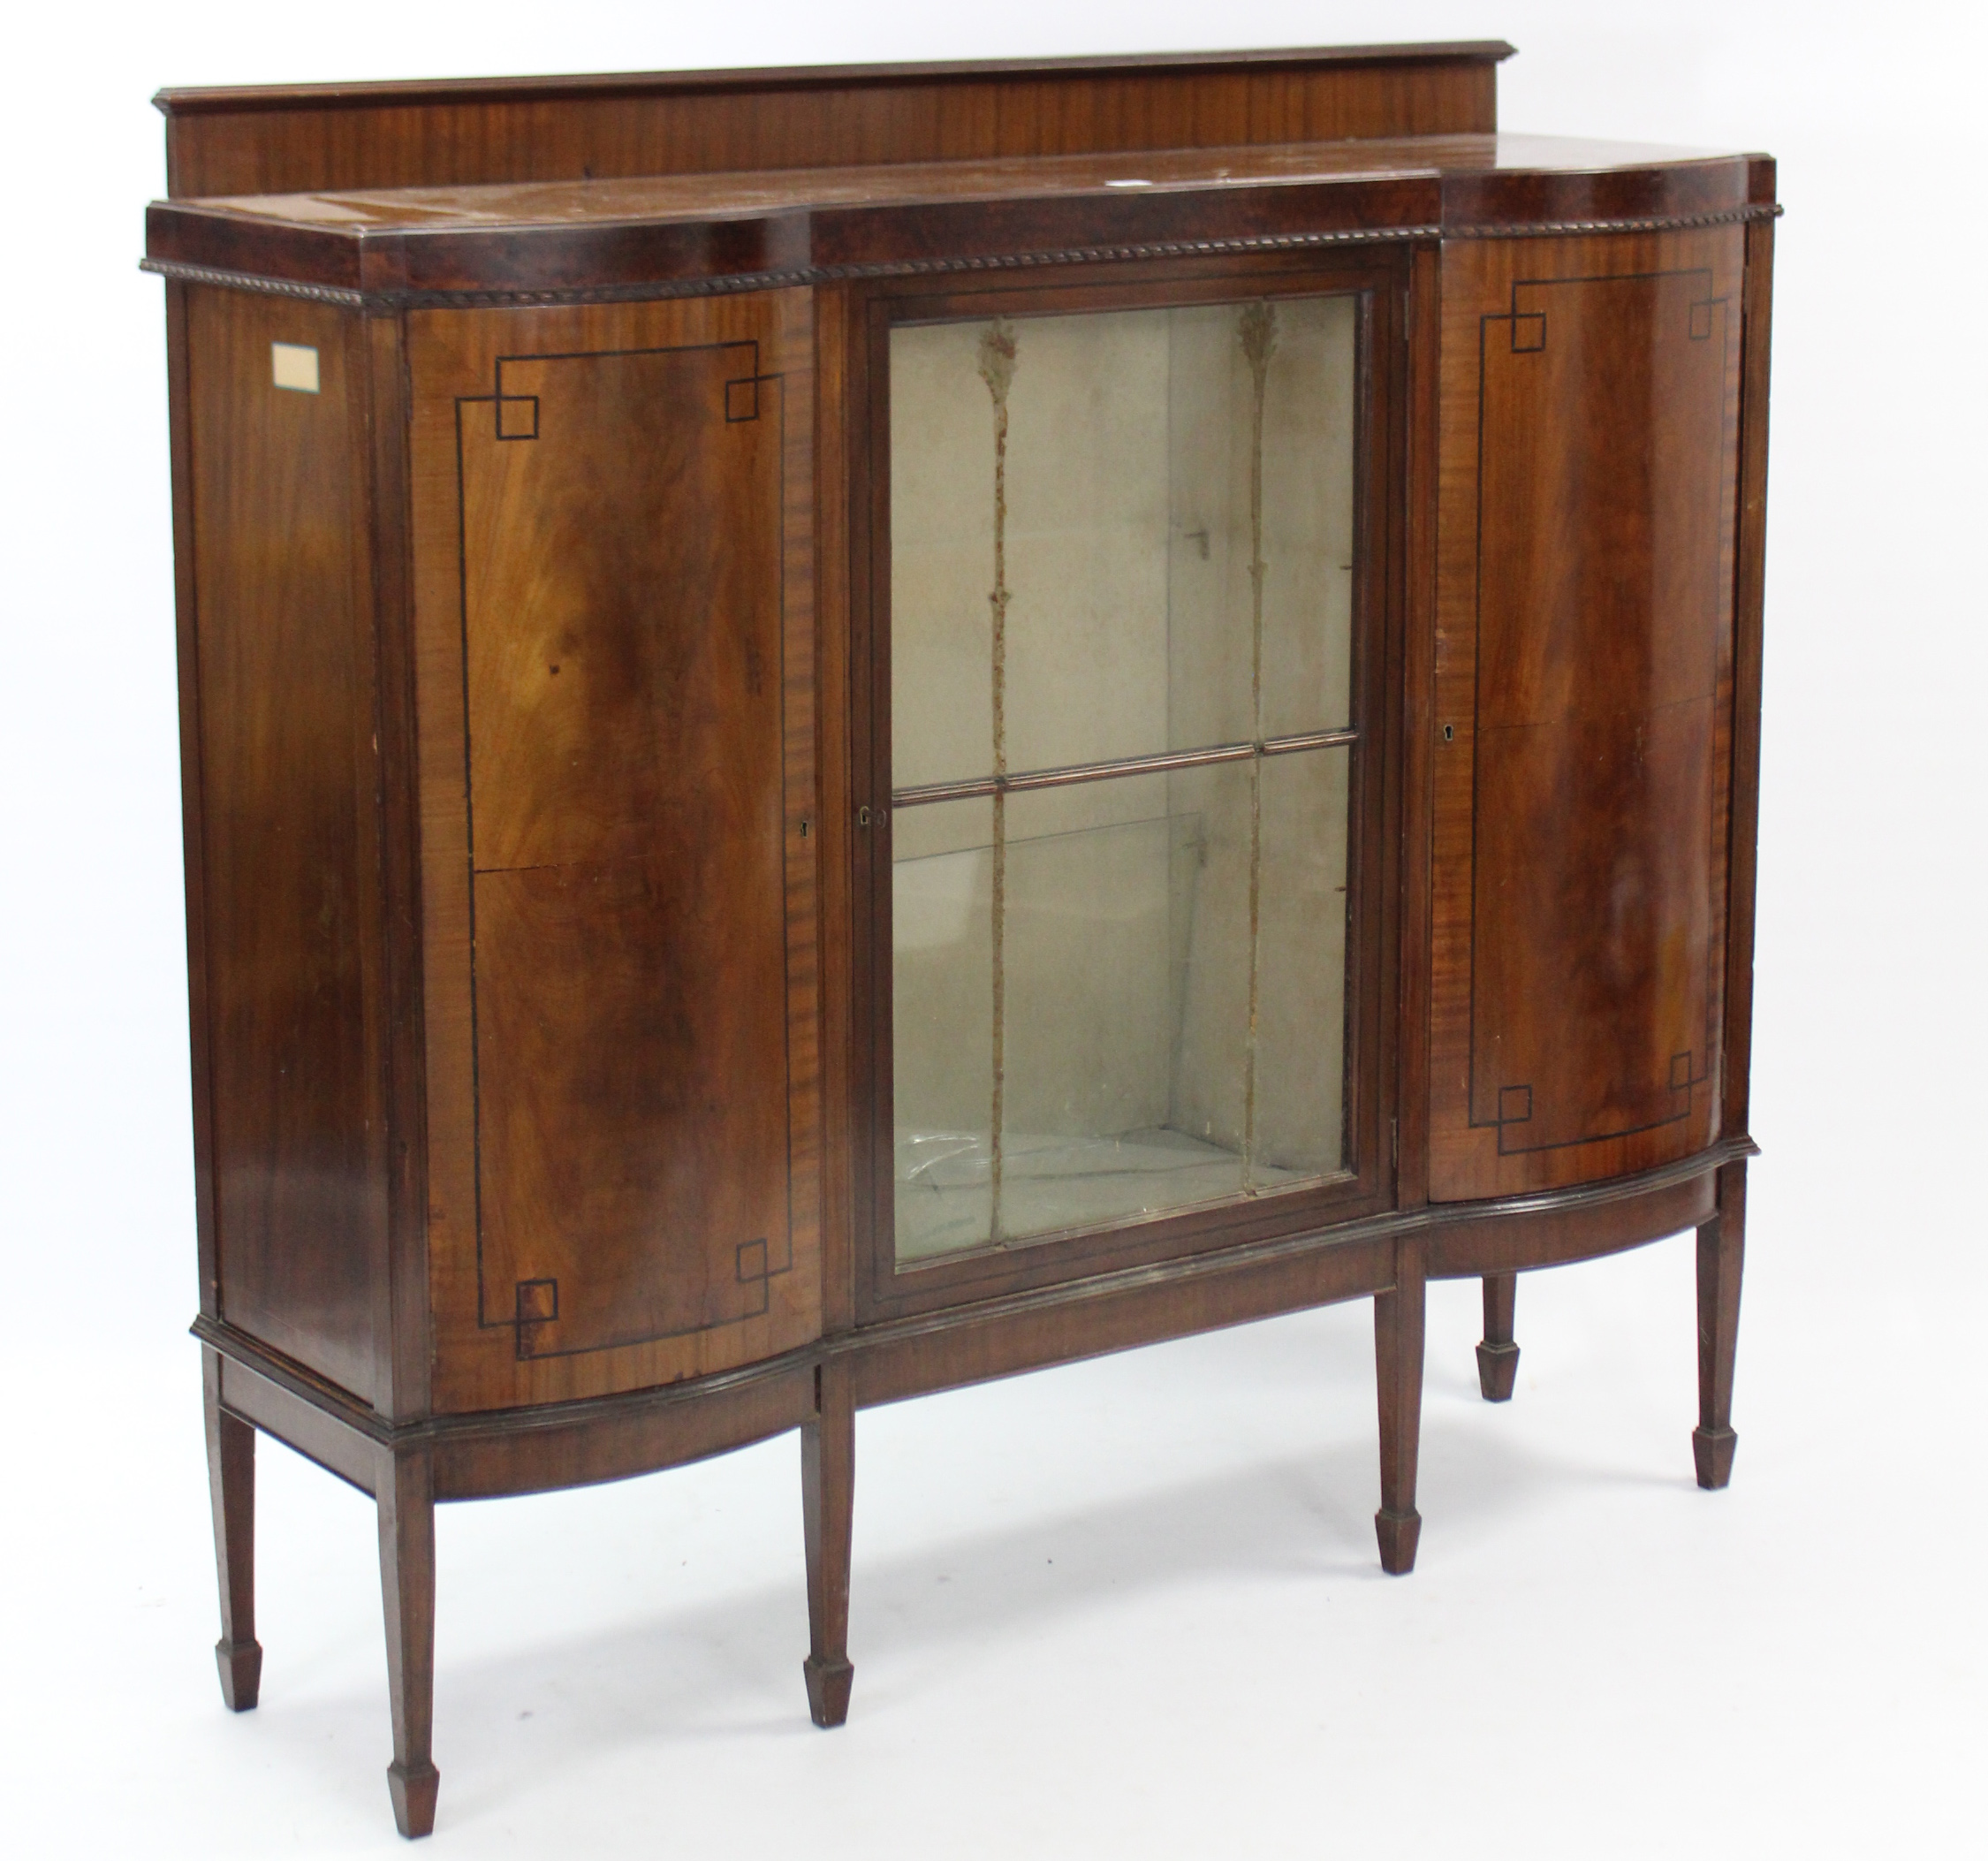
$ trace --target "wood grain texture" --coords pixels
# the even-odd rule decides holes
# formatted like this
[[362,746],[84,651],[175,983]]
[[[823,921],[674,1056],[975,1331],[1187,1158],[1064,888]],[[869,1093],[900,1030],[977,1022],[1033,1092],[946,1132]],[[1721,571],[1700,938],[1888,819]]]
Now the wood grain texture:
[[[1402,407],[1405,353],[1400,317],[1409,264],[1405,250],[1354,254],[1282,254],[1119,267],[1109,281],[1085,269],[1050,268],[1026,284],[1001,277],[941,291],[899,280],[853,289],[850,316],[851,801],[873,824],[856,832],[851,897],[855,1297],[857,1324],[1113,1272],[1122,1266],[1312,1231],[1371,1214],[1392,1203],[1394,1007],[1398,988],[1393,891],[1399,880],[1391,733],[1400,727],[1389,670],[1401,647],[1406,449]],[[1212,303],[1335,292],[1360,301],[1351,722],[1362,734],[1352,755],[1347,867],[1350,900],[1346,982],[1345,1169],[1324,1182],[1275,1195],[1237,1196],[1187,1212],[1110,1224],[899,1268],[892,1225],[892,1169],[890,562],[888,340],[892,323],[1115,310],[1136,305]]]
[[854,860],[855,806],[851,789],[852,645],[850,460],[851,350],[847,287],[829,287],[815,293],[816,550],[814,566],[817,754],[816,832],[819,845],[822,999],[823,1187],[823,1329],[831,1335],[854,1323],[854,1160],[852,1155],[859,1088],[852,1069],[852,1014],[854,999],[851,880]]
[[1271,1315],[1370,1295],[1393,1284],[1396,1259],[1393,1239],[1377,1224],[1358,1224],[1349,1232],[1248,1247],[973,1303],[861,1330],[830,1354],[848,1353],[857,1405],[870,1406],[1233,1325]]
[[[1449,134],[1148,148],[1103,153],[1022,155],[976,159],[558,180],[315,189],[301,193],[230,194],[152,202],[151,224],[160,229],[233,226],[245,241],[284,227],[334,247],[370,247],[350,277],[360,281],[379,253],[397,253],[396,233],[451,236],[474,232],[609,234],[639,226],[793,219],[813,213],[969,207],[1013,211],[1034,201],[1090,200],[1094,208],[1138,194],[1150,200],[1210,190],[1248,196],[1265,185],[1368,184],[1388,180],[1439,181],[1445,224],[1464,229],[1477,220],[1568,216],[1586,219],[1692,216],[1760,206],[1752,178],[1763,158],[1590,138],[1519,134]],[[406,279],[445,276],[433,258],[400,262]]]
[[1508,1204],[1473,1204],[1465,1219],[1436,1224],[1430,1234],[1426,1260],[1428,1278],[1457,1278],[1514,1272],[1606,1256],[1694,1228],[1708,1218],[1715,1204],[1716,1174],[1723,1148],[1687,1161],[1688,1174],[1665,1181],[1635,1177],[1604,1184],[1604,1193],[1585,1200],[1559,1191]]
[[1476,1348],[1481,1393],[1486,1401],[1503,1401],[1512,1398],[1520,1349],[1514,1339],[1517,1274],[1509,1272],[1485,1274],[1482,1287],[1483,1335]]
[[432,1459],[424,1447],[379,1451],[375,1480],[393,1750],[388,1777],[396,1824],[402,1836],[414,1839],[433,1832],[439,1777],[432,1758],[436,1575]]
[[815,1412],[815,1357],[803,1350],[677,1385],[553,1403],[391,1423],[298,1365],[227,1326],[202,1325],[200,1334],[219,1360],[223,1408],[371,1496],[379,1470],[378,1449],[422,1447],[431,1454],[437,1502],[546,1491],[625,1478],[698,1460],[793,1430]]
[[1429,1046],[1430,948],[1430,862],[1435,689],[1438,429],[1442,276],[1439,248],[1430,244],[1415,248],[1403,326],[1407,363],[1400,695],[1400,913],[1397,1091],[1390,1109],[1397,1207],[1420,1208],[1428,1199]]
[[220,1311],[219,1264],[216,1231],[208,951],[197,587],[194,570],[194,492],[188,323],[189,286],[168,280],[165,293],[175,596],[175,634],[188,993],[191,1124],[200,1313],[212,1320]]
[[641,1387],[777,1353],[813,1335],[818,1324],[819,1099],[814,808],[810,365],[804,301],[790,292],[712,303],[411,318],[415,566],[423,799],[431,1250],[438,1409],[488,1408]]
[[1396,1243],[1393,1283],[1374,1297],[1376,1367],[1380,1447],[1381,1503],[1375,1520],[1381,1564],[1390,1575],[1406,1575],[1414,1569],[1421,1525],[1416,1494],[1426,1311],[1423,1235],[1410,1233]]
[[1371,450],[1355,459],[1356,535],[1354,611],[1366,625],[1355,628],[1351,685],[1369,724],[1370,749],[1360,757],[1348,854],[1362,883],[1351,941],[1356,948],[1354,986],[1347,1001],[1351,1052],[1344,1111],[1353,1138],[1347,1160],[1377,1181],[1393,1206],[1402,1206],[1398,1111],[1401,1095],[1405,924],[1408,880],[1403,858],[1408,801],[1403,779],[1411,736],[1407,672],[1410,662],[1413,422],[1415,415],[1408,368],[1418,247],[1397,248],[1387,282],[1370,300],[1357,375],[1357,405],[1372,437]]
[[[431,1828],[436,1502],[615,1480],[800,1430],[811,1637],[805,1678],[817,1723],[845,1716],[855,1409],[1347,1298],[1375,1297],[1384,1565],[1413,1565],[1426,1279],[1483,1277],[1483,1393],[1511,1393],[1514,1274],[1697,1229],[1701,1483],[1726,1482],[1743,1235],[1772,224],[1772,162],[1496,135],[1491,47],[170,95],[171,201],[151,210],[148,249],[167,272],[205,1398],[229,1703],[254,1702],[254,1434],[266,1431],[376,1498],[395,1733],[390,1787],[404,1834]],[[889,552],[885,342],[891,320],[1203,302],[1329,289],[1363,296],[1347,1177],[1308,1190],[899,1273],[889,1242]],[[273,390],[272,340],[317,350],[317,394]]]
[[815,1366],[796,1352],[746,1371],[699,1379],[695,1384],[501,1413],[489,1417],[458,1417],[432,1428],[436,1500],[451,1500],[555,1490],[617,1480],[697,1461],[793,1430],[814,1414]]
[[971,65],[660,74],[471,82],[161,92],[156,101],[168,118],[168,180],[173,196],[839,165],[1022,154],[1284,141],[1494,129],[1496,64],[1511,48],[1487,43]]
[[846,1722],[854,1674],[847,1650],[854,1448],[854,1408],[849,1365],[835,1359],[822,1364],[816,1374],[815,1409],[801,1428],[803,1514],[811,1649],[803,1668],[811,1715],[816,1725],[828,1728]]
[[[1723,1082],[1725,1129],[1741,1133],[1749,1128],[1761,733],[1773,224],[1761,220],[1748,226],[1743,306],[1739,517],[1735,568],[1730,892],[1726,960],[1726,1060]],[[1756,185],[1771,199],[1774,185],[1772,163],[1762,161]]]
[[1723,1000],[1741,228],[1630,239],[1445,247],[1433,910],[1430,1195],[1453,1200],[1624,1173],[1703,1148],[1717,1132]]
[[1700,1226],[1718,1212],[1718,1173],[1751,1151],[1740,1140],[1634,1178],[1465,1207],[1438,1205],[1373,1217],[1317,1234],[1246,1246],[888,1321],[747,1365],[658,1388],[395,1423],[246,1334],[201,1318],[193,1329],[219,1361],[223,1407],[371,1494],[379,1448],[425,1447],[433,1455],[436,1499],[482,1498],[620,1478],[703,1457],[795,1428],[816,1412],[816,1369],[846,1363],[857,1403],[867,1406],[1381,1291],[1398,1284],[1400,1247],[1419,1244],[1426,1279],[1513,1272],[1617,1251]]
[[1445,230],[1453,233],[1499,224],[1590,222],[1679,218],[1732,212],[1749,201],[1750,159],[1743,155],[1703,153],[1570,139],[1501,135],[1495,140],[1498,157],[1494,162],[1445,163],[1442,208]]
[[482,1323],[518,1320],[521,1356],[596,1350],[734,1323],[765,1310],[769,1278],[789,1262],[781,724],[781,422],[754,341],[500,361],[496,400],[459,399],[468,723]]
[[1463,62],[1497,65],[1515,53],[1505,41],[1406,42],[1299,48],[1241,48],[1132,54],[1110,53],[1040,57],[703,68],[674,71],[321,82],[305,84],[162,87],[152,101],[168,117],[256,110],[296,101],[332,109],[377,103],[547,101],[657,95],[791,94],[823,88],[929,80],[969,84],[1041,78],[1155,75]]
[[367,317],[364,325],[368,525],[372,541],[371,605],[383,986],[385,1027],[383,1054],[387,1139],[386,1222],[375,1266],[375,1344],[381,1411],[398,1420],[428,1412],[432,1350],[429,1316],[427,1145],[421,934],[421,887],[413,588],[408,495],[408,437],[405,328],[398,317]]
[[223,1341],[213,1345],[220,1362],[221,1401],[225,1411],[283,1441],[287,1447],[371,1497],[376,1469],[373,1449],[383,1439],[374,1410],[340,1399],[342,1393],[322,1386],[300,1368],[262,1350],[245,1336],[219,1326],[202,1340],[218,1336]]
[[1717,1491],[1728,1484],[1737,1439],[1730,1422],[1744,1255],[1747,1164],[1741,1158],[1719,1172],[1717,1212],[1698,1226],[1696,1235],[1697,1348],[1700,1414],[1693,1441],[1697,1483],[1703,1488]]
[[224,1700],[231,1712],[245,1712],[257,1705],[262,1650],[255,1634],[254,1587],[255,1434],[253,1425],[222,1407],[222,1374],[219,1356],[209,1348],[202,1352],[203,1400],[222,1633],[215,1652]]
[[[375,1282],[384,1260],[386,1178],[369,543],[363,493],[364,339],[360,318],[324,308],[217,291],[187,292],[186,350],[193,647],[199,686],[198,739],[182,748],[201,798],[200,887],[212,1191],[220,1314],[369,1401],[382,1393]],[[315,347],[321,384],[315,394],[273,387],[271,342]]]
[[388,307],[700,293],[716,287],[834,282],[846,277],[1031,267],[1057,254],[1104,262],[1218,249],[1494,233],[1519,226],[1555,232],[1771,212],[1749,197],[1755,160],[1567,138],[1455,135],[838,168],[636,177],[605,180],[250,194],[153,203],[147,215],[148,265],[264,280],[268,288]]

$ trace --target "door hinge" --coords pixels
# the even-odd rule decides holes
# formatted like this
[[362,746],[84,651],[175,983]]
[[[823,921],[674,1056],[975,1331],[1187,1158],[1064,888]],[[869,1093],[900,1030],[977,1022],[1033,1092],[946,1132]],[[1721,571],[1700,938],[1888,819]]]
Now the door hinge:
[[1391,1118],[1391,1138],[1390,1142],[1391,1166],[1398,1170],[1399,1166],[1399,1120]]

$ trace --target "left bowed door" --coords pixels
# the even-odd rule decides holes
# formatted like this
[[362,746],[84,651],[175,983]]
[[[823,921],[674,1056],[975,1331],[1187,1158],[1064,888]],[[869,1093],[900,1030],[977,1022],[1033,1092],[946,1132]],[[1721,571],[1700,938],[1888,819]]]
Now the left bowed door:
[[726,1369],[808,1341],[819,1331],[812,653],[806,584],[809,408],[804,293],[772,293],[711,302],[415,313],[409,319],[429,1116],[430,1242],[437,1408],[474,1409],[606,1393]]

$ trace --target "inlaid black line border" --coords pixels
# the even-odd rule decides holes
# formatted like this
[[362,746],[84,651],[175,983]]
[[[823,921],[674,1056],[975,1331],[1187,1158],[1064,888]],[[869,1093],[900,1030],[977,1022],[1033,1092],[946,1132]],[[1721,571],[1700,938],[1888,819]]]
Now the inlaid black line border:
[[[760,386],[776,383],[779,405],[775,439],[781,530],[777,596],[780,687],[778,733],[784,760],[788,722],[786,682],[788,618],[786,406],[785,374],[762,374],[760,338],[742,338],[713,342],[505,354],[495,357],[492,394],[455,397],[459,620],[463,705],[463,773],[469,947],[471,1122],[478,1330],[513,1331],[520,1361],[586,1355],[666,1341],[716,1328],[706,1323],[615,1338],[568,1349],[532,1349],[516,1302],[511,1316],[492,1319],[487,1316],[483,1227],[479,1019],[477,1010],[473,757],[469,681],[464,409],[489,405],[497,440],[527,441],[537,437],[539,396],[505,396],[502,375],[505,363],[602,360],[640,355],[686,354],[737,349],[751,352],[746,374],[725,382],[720,410],[729,426],[761,417]],[[783,915],[782,942],[785,1150],[789,1158],[785,1264],[775,1267],[764,1236],[735,1244],[736,1283],[761,1288],[756,1308],[717,1322],[722,1326],[764,1316],[770,1304],[770,1280],[792,1270],[793,1219],[792,1013],[792,952]],[[500,413],[505,401],[532,403],[531,433],[505,433]],[[732,389],[750,383],[754,411],[748,415],[733,415]],[[747,1273],[744,1257],[753,1248],[761,1249],[760,1272]],[[551,1318],[531,1320],[534,1325],[557,1321],[557,1291]]]
[[[1512,280],[1507,311],[1483,313],[1479,319],[1476,504],[1474,541],[1472,772],[1469,877],[1470,912],[1468,1066],[1464,1086],[1467,1129],[1496,1129],[1499,1156],[1529,1155],[1633,1136],[1667,1128],[1689,1117],[1696,1088],[1710,1079],[1712,1037],[1710,1011],[1725,941],[1708,939],[1706,1063],[1703,1071],[1691,1067],[1688,1054],[1671,1057],[1668,1090],[1685,1092],[1685,1105],[1669,1117],[1629,1128],[1537,1144],[1506,1143],[1506,1130],[1531,1120],[1533,1090],[1529,1082],[1499,1087],[1497,1097],[1500,1115],[1488,1120],[1476,1116],[1477,1054],[1476,1033],[1477,855],[1481,800],[1481,726],[1483,549],[1487,345],[1491,323],[1509,323],[1512,353],[1541,353],[1546,346],[1546,311],[1521,312],[1521,290],[1564,285],[1657,281],[1669,277],[1702,277],[1706,280],[1706,295],[1692,302],[1687,336],[1692,341],[1710,339],[1710,328],[1699,334],[1697,311],[1716,303],[1723,309],[1720,385],[1719,462],[1724,465],[1726,448],[1726,383],[1731,366],[1732,298],[1710,294],[1717,275],[1710,264],[1654,270]],[[1716,757],[1708,830],[1713,873],[1719,866]],[[1525,1092],[1524,1113],[1509,1118],[1503,1114],[1507,1093]],[[1718,221],[1778,216],[1779,207],[1715,216]],[[1538,341],[1519,342],[1518,325],[1537,319]],[[1679,1057],[1687,1060],[1687,1080],[1676,1079]],[[1720,915],[1731,910],[1726,898]]]

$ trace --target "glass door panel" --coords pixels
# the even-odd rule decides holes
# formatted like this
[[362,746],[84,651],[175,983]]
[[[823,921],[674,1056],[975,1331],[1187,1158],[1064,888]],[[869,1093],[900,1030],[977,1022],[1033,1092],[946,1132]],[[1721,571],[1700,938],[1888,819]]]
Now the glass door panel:
[[899,1258],[924,1258],[985,1244],[992,1229],[990,1202],[993,1104],[992,801],[975,799],[906,809],[896,818],[892,863],[894,1092],[896,1106],[896,1236]]
[[1356,300],[1340,296],[898,327],[891,335],[892,891],[896,1252],[903,1265],[1317,1181],[1342,1169],[1353,607]]

